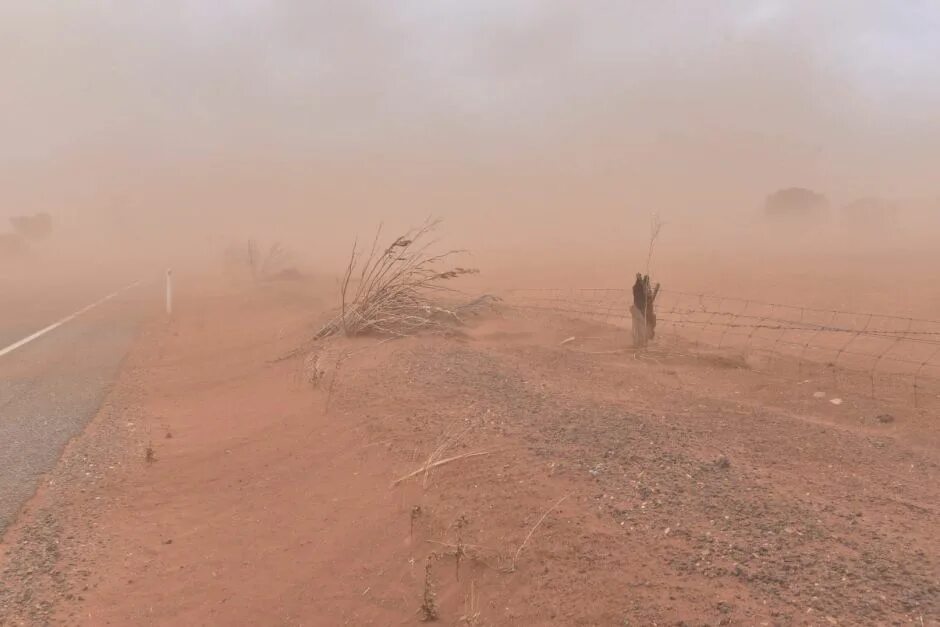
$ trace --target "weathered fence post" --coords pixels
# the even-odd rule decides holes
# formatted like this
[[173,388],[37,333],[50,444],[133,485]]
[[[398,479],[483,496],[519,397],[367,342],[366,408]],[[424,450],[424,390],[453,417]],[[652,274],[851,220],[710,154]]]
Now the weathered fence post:
[[646,319],[642,311],[641,312],[635,304],[631,308],[632,319],[633,345],[636,348],[641,348],[646,346],[648,342],[647,329],[648,329]]
[[659,283],[652,289],[649,276],[637,273],[635,283],[633,287],[633,296],[634,302],[631,307],[634,347],[641,348],[646,346],[650,340],[654,338],[655,334],[656,319],[654,307],[656,297],[660,289]]
[[170,316],[172,313],[172,302],[173,298],[172,287],[172,269],[167,269],[166,272],[166,313]]

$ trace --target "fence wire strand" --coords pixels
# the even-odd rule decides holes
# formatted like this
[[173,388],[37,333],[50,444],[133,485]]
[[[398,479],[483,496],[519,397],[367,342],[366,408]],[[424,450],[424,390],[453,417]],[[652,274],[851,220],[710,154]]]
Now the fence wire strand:
[[[797,376],[805,376],[813,370],[828,370],[834,379],[851,375],[859,377],[859,385],[872,398],[904,401],[918,407],[940,403],[940,321],[912,317],[799,306],[755,300],[661,289],[657,302],[658,335],[663,342],[670,341],[677,346],[684,341],[699,349],[732,350],[762,354],[792,365]],[[520,309],[591,320],[617,326],[629,326],[631,320],[632,290],[617,288],[532,288],[510,290],[505,296],[506,303]]]

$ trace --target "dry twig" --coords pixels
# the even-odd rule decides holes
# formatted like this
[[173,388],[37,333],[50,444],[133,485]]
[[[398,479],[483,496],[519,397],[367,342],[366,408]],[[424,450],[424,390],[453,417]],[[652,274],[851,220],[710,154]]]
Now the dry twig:
[[665,224],[658,213],[654,213],[651,217],[650,233],[650,237],[647,262],[646,267],[646,275],[650,275],[650,267],[655,243],[659,236],[663,226]]
[[462,454],[424,465],[418,469],[393,481],[392,486],[393,487],[398,485],[404,481],[420,474],[425,473],[429,470],[449,463],[463,459],[485,455],[489,454],[489,451],[480,451]]
[[560,505],[564,501],[571,495],[565,495],[553,504],[541,517],[529,532],[522,543],[517,550],[513,557],[510,569],[510,572],[514,572],[516,568],[516,564],[520,554],[533,534],[549,514]]

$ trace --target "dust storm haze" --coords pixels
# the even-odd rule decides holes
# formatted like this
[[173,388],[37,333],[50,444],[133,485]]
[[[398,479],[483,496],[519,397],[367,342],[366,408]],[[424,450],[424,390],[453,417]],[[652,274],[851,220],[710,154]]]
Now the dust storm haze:
[[[433,215],[443,219],[445,241],[474,251],[476,264],[489,271],[513,266],[534,272],[598,265],[629,278],[645,261],[650,215],[657,211],[667,223],[656,255],[660,270],[676,274],[706,258],[717,266],[773,244],[782,256],[828,251],[848,259],[928,249],[939,233],[940,97],[940,7],[931,2],[828,2],[771,0],[715,2],[332,2],[237,0],[222,3],[5,0],[0,6],[0,130],[0,215],[52,213],[56,235],[33,255],[77,263],[148,267],[216,262],[227,244],[248,238],[284,241],[312,267],[333,273],[355,236],[367,237],[381,220],[394,231]],[[829,220],[797,233],[766,224],[762,205],[768,193],[801,186],[826,194],[833,208]],[[865,197],[885,198],[899,210],[895,230],[858,234],[840,221],[840,207]]]

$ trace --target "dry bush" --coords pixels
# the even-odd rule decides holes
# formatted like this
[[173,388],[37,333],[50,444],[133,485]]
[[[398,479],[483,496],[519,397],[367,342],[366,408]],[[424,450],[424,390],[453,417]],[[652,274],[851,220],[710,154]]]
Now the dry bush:
[[[406,336],[425,329],[442,329],[447,322],[459,322],[457,311],[442,306],[441,299],[444,294],[455,292],[446,283],[460,276],[478,272],[473,269],[458,267],[441,268],[451,257],[462,252],[455,250],[437,254],[430,251],[435,242],[428,238],[440,222],[429,220],[420,227],[405,233],[383,249],[378,249],[381,227],[377,232],[368,256],[363,259],[355,243],[340,286],[341,306],[340,314],[321,329],[315,337],[322,338],[340,333],[350,336],[377,334],[389,336]],[[356,285],[351,285],[357,276]]]
[[233,272],[250,278],[255,281],[268,280],[291,274],[296,273],[290,253],[278,242],[274,242],[266,248],[253,239],[245,242],[231,246],[225,251],[225,259],[228,269]]

